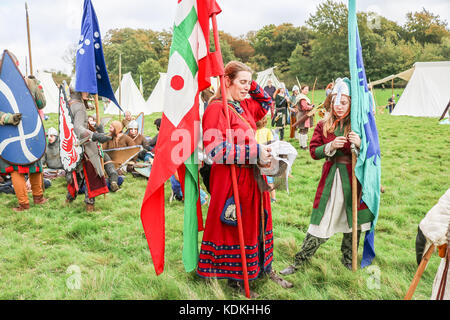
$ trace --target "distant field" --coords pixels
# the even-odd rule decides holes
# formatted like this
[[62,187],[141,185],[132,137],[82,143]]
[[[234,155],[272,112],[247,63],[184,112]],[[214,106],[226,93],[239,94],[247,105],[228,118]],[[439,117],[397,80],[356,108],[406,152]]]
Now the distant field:
[[[183,222],[183,205],[179,202],[168,203],[170,185],[166,183],[166,271],[160,276],[156,277],[140,219],[140,209],[147,181],[127,174],[121,191],[96,198],[96,212],[85,213],[82,195],[69,206],[64,203],[66,190],[64,179],[55,180],[45,194],[50,200],[47,204],[16,214],[10,208],[18,204],[14,195],[0,194],[0,299],[230,299],[245,299],[221,281],[208,282],[191,273],[185,273],[181,259]],[[371,268],[350,272],[340,264],[340,249],[341,235],[334,236],[320,248],[312,260],[295,274],[287,277],[296,287],[284,290],[268,279],[257,280],[251,287],[264,299],[403,299],[417,268],[414,246],[418,223],[450,186],[449,160],[450,156],[450,126],[438,125],[437,118],[420,118],[396,116],[378,112],[376,118],[380,139],[382,162],[382,184],[386,191],[382,195],[375,242],[377,255]],[[291,263],[305,236],[323,161],[312,160],[308,152],[299,149],[298,140],[287,140],[300,151],[293,167],[293,178],[289,180],[290,194],[277,190],[277,202],[272,206],[275,244],[273,268],[280,270]],[[429,300],[433,279],[441,259],[434,253],[413,298]],[[153,136],[156,132],[153,122],[160,114],[145,117],[145,134]],[[385,105],[392,91],[375,90],[377,105]],[[51,126],[57,127],[57,116],[52,114],[44,124],[47,129]],[[324,99],[324,90],[314,92],[316,103]],[[362,244],[358,255],[361,260]],[[79,289],[74,285],[78,279]]]

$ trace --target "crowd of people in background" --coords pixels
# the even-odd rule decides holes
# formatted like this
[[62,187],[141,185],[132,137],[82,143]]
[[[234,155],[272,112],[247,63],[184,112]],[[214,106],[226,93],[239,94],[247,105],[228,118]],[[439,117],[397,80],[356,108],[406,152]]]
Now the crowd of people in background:
[[[199,169],[207,192],[200,188],[200,203],[209,207],[196,271],[199,276],[206,278],[226,278],[231,287],[242,291],[243,272],[236,261],[240,245],[237,227],[236,207],[229,164],[236,164],[238,184],[242,194],[252,195],[240,198],[240,210],[246,213],[241,218],[244,225],[245,251],[247,257],[249,281],[265,275],[285,289],[294,285],[281,277],[293,274],[313,256],[320,246],[336,233],[343,233],[341,263],[348,269],[352,269],[351,224],[351,208],[346,204],[351,203],[351,144],[358,150],[362,140],[350,127],[351,87],[348,78],[338,79],[327,86],[321,119],[315,126],[312,110],[316,108],[309,97],[309,86],[293,86],[290,94],[283,82],[277,89],[269,79],[263,90],[252,78],[252,70],[243,63],[232,61],[225,68],[225,82],[231,126],[235,129],[250,130],[254,136],[236,137],[233,147],[229,148],[226,135],[227,128],[220,90],[216,92],[212,87],[202,92],[204,115],[202,121],[202,131],[213,129],[222,134],[217,140],[205,141],[199,155],[201,162]],[[89,96],[70,87],[69,105],[73,118],[74,131],[79,141],[83,141],[83,159],[73,171],[65,172],[60,153],[61,140],[58,130],[52,127],[47,130],[47,149],[42,159],[25,166],[11,165],[0,159],[0,193],[15,193],[19,205],[12,210],[21,211],[30,209],[28,192],[32,193],[35,206],[48,202],[43,189],[50,187],[52,178],[65,177],[67,184],[66,203],[74,202],[78,194],[85,194],[86,211],[94,211],[95,197],[108,192],[117,192],[125,180],[125,174],[143,166],[150,170],[156,151],[158,133],[153,138],[145,136],[135,116],[126,111],[122,120],[111,120],[106,134],[103,125],[94,115],[87,115]],[[308,150],[314,160],[325,160],[314,200],[310,224],[300,250],[293,258],[293,262],[278,273],[272,269],[274,239],[272,221],[272,204],[277,202],[274,177],[263,175],[256,169],[270,166],[272,159],[270,144],[277,140],[283,141],[289,124],[289,139],[298,140],[300,150]],[[358,243],[361,232],[369,230],[374,216],[361,200],[358,206]],[[42,90],[32,77],[27,82],[37,106],[41,109],[46,105]],[[183,201],[184,195],[177,171],[170,178],[172,193],[170,200]],[[21,119],[21,114],[8,114],[0,112],[0,125],[17,125]],[[119,161],[109,152],[125,150],[137,146],[139,150],[125,161]],[[424,238],[420,228],[417,240],[418,263],[423,256]],[[391,96],[386,107],[390,114],[395,106],[395,95]],[[309,128],[314,130],[309,147],[308,142]],[[161,117],[153,122],[159,132]],[[270,117],[272,129],[267,126]],[[254,291],[251,297],[258,297]]]

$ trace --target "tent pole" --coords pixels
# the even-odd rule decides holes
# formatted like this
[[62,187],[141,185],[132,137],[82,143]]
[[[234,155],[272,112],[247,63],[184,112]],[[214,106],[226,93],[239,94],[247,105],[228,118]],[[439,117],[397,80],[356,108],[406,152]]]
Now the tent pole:
[[447,106],[444,111],[439,120],[439,121],[443,119],[445,116],[445,115],[449,109],[450,107],[450,100],[448,104],[447,105]]

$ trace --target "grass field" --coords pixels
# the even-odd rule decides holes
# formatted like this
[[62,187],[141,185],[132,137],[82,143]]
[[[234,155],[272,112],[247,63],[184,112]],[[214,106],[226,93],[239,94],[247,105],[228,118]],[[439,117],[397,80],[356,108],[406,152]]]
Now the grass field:
[[[147,181],[128,174],[120,191],[97,198],[95,212],[85,213],[82,195],[69,206],[64,203],[66,190],[63,178],[55,180],[45,194],[50,200],[47,204],[19,213],[14,213],[10,208],[17,205],[16,196],[0,194],[0,299],[246,299],[227,286],[226,281],[205,281],[193,273],[186,273],[181,260],[183,220],[183,205],[179,202],[166,203],[166,260],[165,271],[159,278],[155,274],[140,219],[140,209]],[[340,261],[340,249],[341,235],[334,236],[320,248],[309,264],[286,278],[296,286],[291,289],[283,289],[266,278],[252,283],[252,288],[260,294],[260,299],[403,299],[417,268],[414,246],[418,223],[450,186],[449,164],[450,154],[450,126],[438,125],[437,119],[391,116],[385,112],[376,115],[380,139],[382,162],[382,184],[386,191],[382,195],[375,242],[377,255],[372,267],[352,272],[344,268]],[[280,270],[292,262],[294,254],[299,250],[308,226],[313,200],[324,161],[313,161],[308,153],[299,149],[298,141],[288,139],[299,151],[290,181],[290,194],[277,190],[277,202],[272,206],[275,244],[273,268]],[[429,299],[433,280],[441,258],[434,254],[417,288],[414,299]],[[160,115],[150,115],[145,119],[145,134],[153,136],[156,132],[152,121]],[[376,92],[377,105],[385,104],[392,91],[380,90]],[[51,115],[50,119],[43,124],[47,127],[57,126],[56,115]],[[324,100],[324,91],[316,91],[315,102]],[[166,199],[170,198],[170,186],[166,183]],[[363,248],[360,244],[359,260]]]

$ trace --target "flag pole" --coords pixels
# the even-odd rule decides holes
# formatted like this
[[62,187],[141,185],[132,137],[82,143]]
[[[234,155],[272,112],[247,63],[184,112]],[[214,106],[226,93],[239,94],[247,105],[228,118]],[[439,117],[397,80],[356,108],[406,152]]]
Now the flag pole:
[[[230,164],[231,172],[231,176],[232,180],[233,192],[235,203],[236,208],[237,224],[239,236],[240,249],[241,253],[242,268],[244,279],[244,284],[246,297],[250,299],[250,293],[248,276],[247,265],[245,250],[245,246],[240,206],[239,192],[238,188],[235,164]],[[220,77],[220,87],[222,95],[222,101],[226,117],[227,123],[227,127],[230,128],[230,123],[229,110],[228,110],[225,92],[224,76],[223,73]],[[220,52],[220,45],[216,18],[216,14],[212,14],[212,20],[214,39],[215,47],[216,51]],[[228,140],[228,134],[227,137]]]
[[25,1],[26,17],[27,32],[28,42],[29,59],[30,65],[30,75],[33,75],[32,56],[31,51],[31,45],[30,28],[29,19],[28,8],[27,4]]
[[353,149],[352,152],[352,207],[352,271],[356,271],[357,269],[357,213],[357,181],[355,173],[355,169],[357,160],[355,151]]
[[95,94],[94,98],[96,111],[96,122],[98,126],[100,123],[99,111],[99,107],[98,94]]

